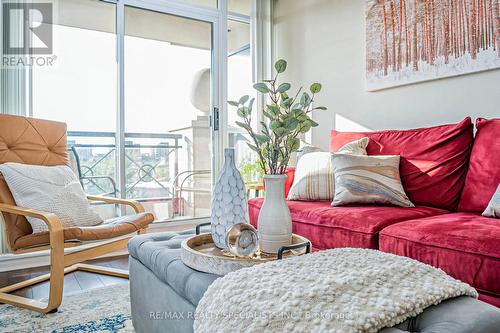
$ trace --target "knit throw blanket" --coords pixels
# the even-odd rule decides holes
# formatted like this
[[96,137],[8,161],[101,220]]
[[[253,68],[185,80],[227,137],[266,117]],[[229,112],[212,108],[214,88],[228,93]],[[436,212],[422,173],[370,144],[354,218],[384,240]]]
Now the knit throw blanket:
[[216,280],[208,289],[199,303],[196,312],[194,327],[195,333],[232,332],[376,332],[385,327],[393,326],[421,313],[427,307],[457,296],[466,295],[477,298],[478,294],[472,287],[449,276],[441,270],[408,258],[385,253],[375,250],[344,248],[324,251],[283,260],[270,262],[232,272]]

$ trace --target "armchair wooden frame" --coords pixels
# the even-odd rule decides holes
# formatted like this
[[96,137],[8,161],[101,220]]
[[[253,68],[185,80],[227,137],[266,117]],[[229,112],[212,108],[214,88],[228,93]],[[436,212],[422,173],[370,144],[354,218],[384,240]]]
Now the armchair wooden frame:
[[[49,228],[50,245],[13,251],[14,254],[46,250],[50,250],[50,273],[27,280],[8,286],[0,288],[0,303],[5,303],[42,313],[56,312],[62,301],[64,279],[64,275],[78,270],[119,277],[128,278],[129,271],[86,264],[81,263],[105,254],[126,248],[128,241],[134,234],[131,234],[100,244],[84,249],[75,251],[65,254],[64,248],[80,245],[82,242],[65,242],[63,227],[58,217],[54,214],[0,203],[0,212],[37,218],[44,221]],[[10,294],[11,292],[46,281],[50,280],[49,294],[47,303],[36,300]],[[132,207],[136,213],[144,213],[144,208],[139,202],[117,198],[87,195],[89,201],[99,201],[109,203],[127,205]],[[138,234],[144,233],[146,228],[137,231]]]

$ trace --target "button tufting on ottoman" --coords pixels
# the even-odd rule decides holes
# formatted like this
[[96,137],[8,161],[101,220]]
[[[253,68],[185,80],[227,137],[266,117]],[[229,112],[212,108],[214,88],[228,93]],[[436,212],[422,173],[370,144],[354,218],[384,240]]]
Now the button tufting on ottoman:
[[[209,286],[216,280],[218,276],[194,270],[184,265],[180,258],[180,247],[183,240],[193,235],[193,230],[179,233],[170,232],[140,235],[135,237],[129,242],[130,264],[130,286],[132,318],[135,331],[139,333],[172,332],[181,333],[193,331],[194,312],[198,303]],[[428,308],[421,314],[391,328],[382,329],[379,333],[401,333],[405,332],[438,333],[500,333],[500,310],[490,305],[472,298],[464,296],[449,300]]]
[[196,271],[183,264],[180,258],[180,248],[183,240],[193,235],[192,231],[181,233],[162,233],[141,235],[133,238],[129,243],[129,250],[130,256],[137,260],[150,270],[158,279],[167,284],[178,294],[196,306],[208,287],[218,276]]

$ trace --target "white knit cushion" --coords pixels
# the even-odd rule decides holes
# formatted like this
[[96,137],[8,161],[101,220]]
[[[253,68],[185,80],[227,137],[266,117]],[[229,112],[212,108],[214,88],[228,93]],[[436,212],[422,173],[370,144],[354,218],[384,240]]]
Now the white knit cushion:
[[[331,153],[327,152],[313,152],[302,155],[298,161],[294,176],[294,180],[288,195],[288,200],[316,201],[321,200],[325,200],[332,201],[334,194],[334,180],[333,169],[331,163]],[[339,153],[351,154],[366,155],[366,150],[369,140],[368,138],[364,138],[348,143],[339,149]]]
[[483,216],[488,217],[500,218],[500,183],[496,191],[490,201],[486,209],[482,214]]
[[395,205],[403,207],[414,207],[413,203],[409,200],[402,186],[399,172],[400,156],[396,155],[365,156],[341,154],[332,154],[332,163],[335,175],[335,195],[331,206],[337,206],[351,204],[382,204]]
[[[53,213],[58,216],[64,228],[68,228],[76,226],[82,227],[87,226],[94,226],[102,223],[103,221],[96,213],[92,211],[85,194],[76,176],[68,166],[43,166],[12,163],[0,164],[0,171],[3,175],[16,203],[17,206]],[[29,217],[27,218],[33,229],[33,234],[49,230],[47,226],[43,221],[35,218]]]

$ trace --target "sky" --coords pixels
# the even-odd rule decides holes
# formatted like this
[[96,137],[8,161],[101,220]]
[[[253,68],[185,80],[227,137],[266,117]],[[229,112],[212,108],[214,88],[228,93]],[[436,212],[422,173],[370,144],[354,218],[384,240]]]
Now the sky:
[[[53,67],[34,67],[33,72],[33,117],[57,120],[66,122],[70,131],[115,131],[117,100],[117,68],[115,56],[116,47],[114,34],[63,26],[54,25],[54,53],[57,57]],[[127,36],[125,40],[125,127],[127,132],[145,132],[164,133],[172,130],[189,126],[192,119],[201,113],[190,104],[191,85],[195,73],[210,66],[210,51],[172,45],[166,42]],[[242,95],[251,93],[251,62],[248,56],[231,56],[228,66],[229,99],[237,99]],[[234,109],[230,109],[230,120],[235,121]]]

